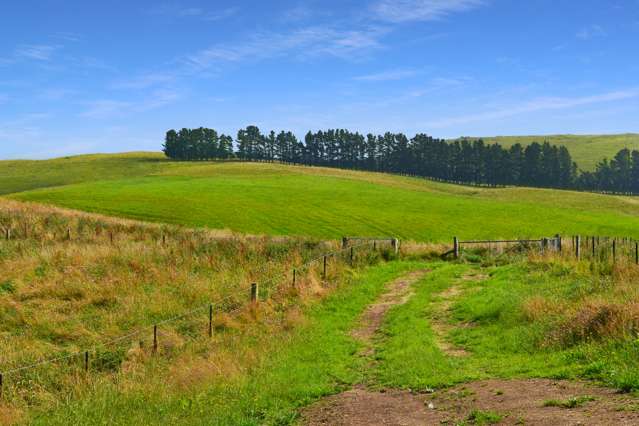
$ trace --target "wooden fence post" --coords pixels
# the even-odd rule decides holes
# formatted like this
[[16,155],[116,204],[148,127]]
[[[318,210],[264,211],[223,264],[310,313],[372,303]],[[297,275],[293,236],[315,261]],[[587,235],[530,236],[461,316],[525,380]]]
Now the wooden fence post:
[[398,254],[399,250],[399,239],[395,238],[394,237],[391,241],[392,246],[394,250],[395,254]]
[[348,245],[348,238],[346,237],[342,237],[342,249],[346,249]]
[[153,353],[157,353],[158,345],[157,326],[158,325],[154,325],[153,332]]
[[579,260],[580,260],[581,254],[581,238],[580,236],[576,236],[575,239],[575,251],[576,259]]
[[354,256],[354,247],[351,247],[350,250],[350,264],[351,268],[353,266]]
[[71,239],[71,228],[69,227],[67,229],[66,238],[69,242]]
[[596,256],[596,241],[594,235],[592,238],[591,244],[592,242],[592,258],[594,259]]
[[296,283],[296,269],[293,269],[293,284],[295,287]]
[[8,226],[5,230],[5,237],[7,241],[11,239],[11,230]]
[[212,338],[213,334],[213,306],[211,303],[209,306],[209,314],[208,321],[209,319],[208,326],[208,334],[209,338]]
[[639,243],[636,242],[635,245],[635,264],[638,265],[639,265]]
[[459,258],[459,242],[457,237],[455,236],[453,239],[454,249],[453,247],[454,252],[454,256],[456,259]]
[[616,239],[613,239],[612,245],[612,249],[613,263],[616,262]]
[[375,239],[373,242],[373,250],[376,251],[377,249],[377,242]]
[[3,375],[4,374],[0,373],[0,399],[2,398],[3,394]]
[[85,351],[84,358],[84,369],[85,373],[88,373],[89,367],[89,351]]
[[561,254],[562,250],[562,239],[560,235],[558,234],[556,234],[555,239],[556,247],[559,253],[560,252]]
[[258,302],[259,294],[259,288],[257,283],[252,283],[251,286],[251,302],[256,303]]
[[323,258],[323,278],[326,279],[327,275],[327,258],[326,254]]

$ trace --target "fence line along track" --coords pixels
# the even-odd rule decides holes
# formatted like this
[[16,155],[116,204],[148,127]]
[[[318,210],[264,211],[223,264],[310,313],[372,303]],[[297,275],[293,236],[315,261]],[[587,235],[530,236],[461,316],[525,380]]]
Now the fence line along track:
[[[41,359],[27,364],[12,368],[0,370],[0,399],[6,391],[6,379],[18,373],[51,364],[57,364],[62,361],[84,357],[84,371],[89,372],[89,359],[91,353],[97,354],[98,348],[112,346],[118,343],[133,341],[133,338],[149,331],[153,331],[153,353],[157,352],[159,327],[168,324],[187,318],[195,314],[208,311],[208,336],[212,338],[212,325],[214,308],[250,290],[251,303],[259,303],[259,290],[258,283],[254,282],[247,286],[241,287],[224,297],[199,306],[166,319],[139,328],[127,334],[98,342],[90,347],[76,350],[68,353]],[[342,248],[316,256],[293,268],[292,273],[295,286],[297,272],[307,270],[317,262],[323,261],[322,279],[327,279],[327,262],[329,258],[341,256],[345,251],[350,251],[350,265],[353,265],[354,249],[364,247],[372,243],[376,251],[378,241],[389,241],[396,252],[399,246],[399,240],[395,238],[376,238],[356,237],[348,240],[342,239]],[[264,285],[269,284],[287,275],[290,271],[286,271],[277,274],[266,281],[260,281]],[[229,314],[238,312],[248,306],[244,304],[222,313]],[[5,237],[8,241],[12,237],[10,228],[5,228]],[[264,273],[266,267],[258,269],[258,273]],[[349,244],[350,240],[357,241],[357,244]]]
[[567,256],[573,256],[578,260],[605,261],[610,259],[614,263],[622,259],[630,260],[634,264],[639,265],[639,240],[629,237],[589,236],[584,237],[577,235],[568,238],[564,238],[558,234],[553,237],[544,237],[537,239],[482,240],[460,240],[453,236],[453,248],[441,256],[445,257],[452,254],[455,258],[459,258],[464,245],[478,246],[490,250],[507,245],[515,245],[519,247],[533,249],[538,247],[542,253],[549,249]]

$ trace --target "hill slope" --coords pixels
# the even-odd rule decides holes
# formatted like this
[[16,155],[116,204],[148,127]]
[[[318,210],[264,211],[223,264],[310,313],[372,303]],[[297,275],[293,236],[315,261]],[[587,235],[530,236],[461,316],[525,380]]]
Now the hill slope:
[[[6,180],[14,183],[14,189],[85,179],[81,183],[43,188],[9,195],[20,200],[47,203],[75,209],[146,220],[224,229],[253,234],[290,235],[306,235],[321,238],[338,238],[343,235],[392,235],[420,241],[449,241],[454,234],[462,238],[533,237],[555,233],[639,236],[639,209],[636,199],[574,192],[523,188],[483,189],[436,183],[420,179],[371,173],[259,163],[179,163],[162,160],[155,154],[129,154],[122,158],[115,156],[72,158],[50,183],[44,177],[36,182],[6,173],[5,164],[0,163]],[[28,163],[31,168],[49,169],[49,165],[63,160]],[[76,169],[99,169],[96,181],[90,180],[92,173],[76,173]],[[112,163],[127,165],[109,172]]]
[[573,159],[581,169],[587,171],[594,170],[596,164],[604,158],[610,159],[620,150],[624,148],[633,149],[639,149],[639,134],[628,133],[630,134],[602,135],[560,135],[528,136],[508,136],[482,137],[483,140],[490,143],[498,143],[505,147],[509,147],[517,143],[527,145],[533,142],[537,142],[541,143],[547,141],[554,145],[562,145],[567,147]]

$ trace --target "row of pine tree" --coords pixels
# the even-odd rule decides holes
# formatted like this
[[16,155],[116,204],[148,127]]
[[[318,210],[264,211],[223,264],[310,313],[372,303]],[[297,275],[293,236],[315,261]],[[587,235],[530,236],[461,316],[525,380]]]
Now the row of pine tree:
[[592,173],[580,171],[565,147],[552,145],[547,142],[527,145],[516,144],[507,149],[497,144],[485,144],[481,139],[449,141],[433,138],[424,134],[418,134],[410,139],[402,133],[387,133],[380,135],[354,133],[343,129],[335,129],[307,133],[302,142],[291,132],[262,134],[256,125],[238,131],[236,139],[207,128],[168,130],[163,150],[170,159],[185,160],[239,159],[249,161],[279,161],[288,163],[387,172],[425,177],[448,182],[491,186],[512,185],[585,190],[618,193],[639,193],[639,151],[620,150],[612,160],[603,159]]

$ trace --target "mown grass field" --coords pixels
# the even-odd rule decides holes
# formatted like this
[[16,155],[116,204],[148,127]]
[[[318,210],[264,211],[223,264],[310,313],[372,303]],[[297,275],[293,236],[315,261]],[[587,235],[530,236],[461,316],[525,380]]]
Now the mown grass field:
[[485,189],[437,183],[421,179],[373,173],[261,163],[181,163],[164,160],[157,154],[134,154],[80,157],[28,163],[0,162],[0,180],[5,195],[18,200],[52,204],[69,208],[143,220],[191,226],[230,230],[247,234],[292,235],[334,239],[346,235],[393,235],[405,239],[421,241],[450,241],[455,234],[461,238],[534,237],[553,234],[612,235],[639,237],[639,205],[636,198],[551,190],[520,188]]
[[509,147],[517,143],[527,145],[533,142],[543,143],[545,140],[554,145],[562,145],[567,147],[573,159],[581,169],[587,171],[594,170],[596,164],[604,158],[611,159],[620,150],[624,148],[633,149],[639,149],[639,134],[627,133],[629,134],[593,135],[554,135],[532,136],[508,136],[482,137],[483,140],[490,143],[498,143],[505,147]]

